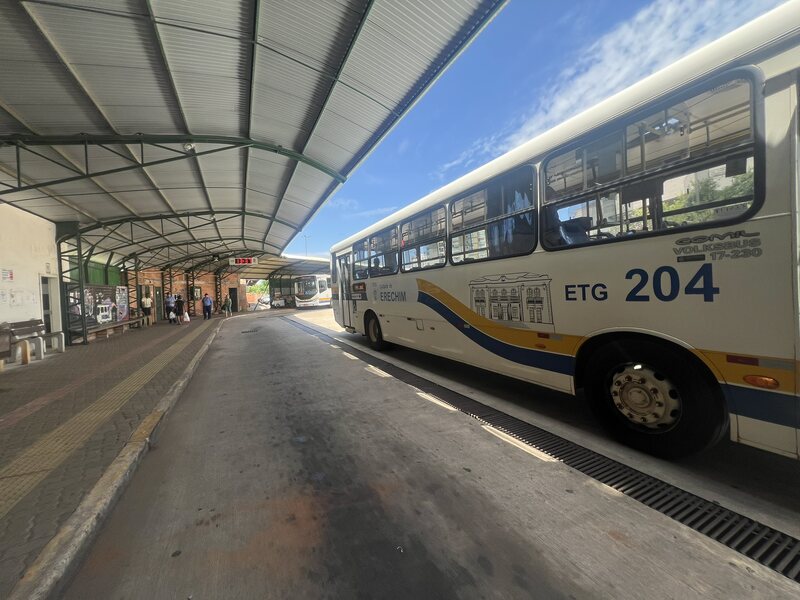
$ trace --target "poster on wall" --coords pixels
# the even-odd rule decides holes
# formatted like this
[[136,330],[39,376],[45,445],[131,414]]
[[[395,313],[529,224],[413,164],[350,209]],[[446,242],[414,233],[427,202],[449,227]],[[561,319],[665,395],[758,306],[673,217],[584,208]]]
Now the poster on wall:
[[124,286],[116,286],[117,321],[125,321],[129,319],[128,292],[128,288]]
[[14,281],[14,273],[13,269],[0,269],[0,280],[5,281]]
[[119,286],[92,285],[84,288],[84,299],[86,310],[86,324],[88,329],[116,322],[128,320],[128,308],[127,287]]

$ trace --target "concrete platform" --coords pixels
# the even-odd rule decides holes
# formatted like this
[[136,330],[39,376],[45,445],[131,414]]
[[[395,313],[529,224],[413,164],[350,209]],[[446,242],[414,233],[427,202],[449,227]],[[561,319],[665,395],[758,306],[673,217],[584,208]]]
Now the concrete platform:
[[86,346],[70,346],[66,352],[0,374],[0,597],[7,597],[10,590],[88,493],[159,400],[167,392],[214,330],[219,321],[206,323],[198,321],[185,326],[161,325],[133,330]]
[[463,413],[450,411],[405,383],[361,361],[340,344],[331,345],[305,333],[270,311],[228,321],[163,429],[158,446],[146,458],[66,594],[66,598],[696,598],[772,598],[797,596],[800,586],[559,463],[545,460],[500,438]]

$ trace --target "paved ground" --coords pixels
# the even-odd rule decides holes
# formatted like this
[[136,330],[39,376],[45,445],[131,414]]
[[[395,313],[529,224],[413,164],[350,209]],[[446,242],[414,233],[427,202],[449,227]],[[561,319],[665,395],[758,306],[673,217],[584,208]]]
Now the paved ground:
[[157,450],[148,454],[65,596],[69,598],[527,598],[773,598],[797,596],[798,586],[634,501],[558,463],[540,459],[499,438],[462,413],[448,411],[413,388],[349,354],[346,347],[323,343],[270,311],[227,322],[164,427]]
[[133,330],[83,346],[69,347],[66,353],[49,355],[47,359],[0,373],[0,597],[4,597],[92,487],[141,421],[178,378],[217,324],[217,320],[206,322],[198,320],[185,327],[165,324],[139,330]]

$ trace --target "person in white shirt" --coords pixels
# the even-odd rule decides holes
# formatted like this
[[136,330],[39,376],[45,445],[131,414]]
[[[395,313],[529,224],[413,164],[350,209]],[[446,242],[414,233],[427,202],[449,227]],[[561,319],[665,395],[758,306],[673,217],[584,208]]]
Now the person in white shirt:
[[145,318],[144,324],[147,326],[151,326],[152,300],[148,292],[141,300],[141,306],[143,314]]

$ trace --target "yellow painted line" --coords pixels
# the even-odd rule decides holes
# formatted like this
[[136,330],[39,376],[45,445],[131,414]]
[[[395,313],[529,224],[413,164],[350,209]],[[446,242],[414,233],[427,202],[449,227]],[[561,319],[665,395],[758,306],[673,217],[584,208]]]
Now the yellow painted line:
[[347,352],[343,352],[343,355],[352,360],[359,360],[358,357],[355,356]]
[[491,434],[508,443],[545,462],[559,462],[558,460],[515,438],[491,426],[483,425],[482,427]]
[[384,371],[376,367],[369,365],[364,369],[373,374],[383,378],[391,378],[392,376]]
[[139,391],[212,324],[208,321],[165,350],[87,407],[51,432],[41,437],[0,471],[0,519],[4,516],[37,485],[87,441],[90,436],[119,410]]
[[417,390],[416,394],[420,397],[452,412],[457,410],[456,408],[442,401],[436,397],[428,393],[421,391]]

